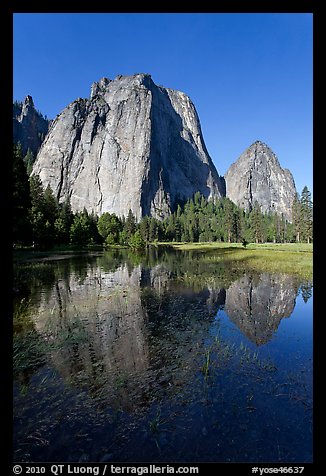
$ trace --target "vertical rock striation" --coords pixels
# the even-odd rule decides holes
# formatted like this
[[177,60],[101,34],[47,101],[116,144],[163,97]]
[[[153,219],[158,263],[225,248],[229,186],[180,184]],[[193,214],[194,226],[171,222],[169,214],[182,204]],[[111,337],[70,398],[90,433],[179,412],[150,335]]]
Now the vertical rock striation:
[[268,146],[260,141],[256,141],[242,154],[236,162],[231,165],[225,175],[226,189],[226,196],[235,203],[246,210],[251,210],[256,201],[264,214],[272,212],[283,216],[291,222],[292,216],[291,210],[294,198],[296,194],[296,189],[293,177],[290,171],[286,169],[282,169],[276,156]]
[[122,216],[131,209],[138,219],[145,215],[163,218],[176,208],[178,201],[186,200],[198,191],[208,197],[220,197],[224,195],[224,181],[218,174],[205,147],[196,110],[188,96],[181,92],[156,86],[148,74],[137,74],[132,76],[119,76],[114,80],[103,78],[92,85],[90,99],[77,99],[63,110],[54,121],[37,157],[33,172],[39,174],[44,185],[50,185],[60,202],[70,197],[72,208],[76,212],[85,208],[99,215],[107,211]]

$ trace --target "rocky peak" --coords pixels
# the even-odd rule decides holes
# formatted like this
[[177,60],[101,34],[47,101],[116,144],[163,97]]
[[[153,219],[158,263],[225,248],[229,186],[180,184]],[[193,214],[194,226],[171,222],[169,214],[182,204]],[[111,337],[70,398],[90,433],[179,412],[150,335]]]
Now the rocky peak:
[[264,160],[268,162],[279,167],[281,166],[277,157],[269,146],[265,143],[259,140],[256,140],[247,150],[246,152],[249,159],[254,160]]
[[124,88],[137,87],[141,87],[150,89],[153,86],[155,86],[153,82],[150,74],[146,73],[138,73],[131,76],[117,75],[114,80],[109,79],[105,77],[101,78],[98,82],[94,82],[91,87],[91,92],[90,97],[91,99],[98,95],[102,96],[107,93],[109,94],[116,90]]
[[104,93],[105,92],[108,85],[111,81],[111,80],[105,77],[102,77],[99,82],[94,82],[91,87],[91,92],[90,97],[91,99],[97,95],[100,95]]
[[106,211],[126,216],[130,208],[138,219],[145,215],[162,218],[176,208],[178,201],[185,200],[198,191],[208,197],[219,197],[223,195],[223,181],[219,176],[205,147],[196,110],[188,96],[180,92],[156,86],[149,74],[140,73],[130,76],[118,76],[113,80],[103,78],[92,85],[90,99],[77,100],[67,106],[56,119],[38,155],[33,172],[39,174],[44,185],[50,185],[61,202],[70,197],[73,210],[78,211],[85,208],[100,215]]
[[44,139],[49,127],[50,122],[41,115],[35,108],[32,96],[27,95],[23,103],[15,103],[13,119],[13,138],[15,143],[21,142],[24,155],[29,148],[33,153],[35,157]]
[[257,140],[248,148],[244,151],[236,162],[232,164],[225,175],[226,189],[226,196],[235,203],[246,210],[251,210],[256,201],[259,205],[262,212],[267,213],[273,212],[284,216],[287,220],[291,221],[291,211],[293,200],[296,194],[296,190],[294,180],[290,171],[281,167],[278,159],[269,146],[261,141]]
[[24,101],[21,112],[20,121],[22,121],[24,117],[31,113],[35,111],[34,103],[32,97],[33,96],[27,95]]

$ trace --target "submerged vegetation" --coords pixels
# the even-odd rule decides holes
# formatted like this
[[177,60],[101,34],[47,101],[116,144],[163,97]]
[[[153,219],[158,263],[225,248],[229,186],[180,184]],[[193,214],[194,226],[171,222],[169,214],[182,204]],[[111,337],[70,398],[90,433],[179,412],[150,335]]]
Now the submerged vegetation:
[[[271,274],[250,268],[245,260],[237,262],[232,257],[233,253],[249,253],[259,247],[250,244],[245,250],[240,243],[233,247],[222,245],[207,252],[208,244],[191,246],[197,249],[177,250],[167,246],[150,247],[145,253],[134,253],[129,249],[115,249],[89,254],[48,254],[44,262],[44,252],[36,252],[36,260],[16,261],[14,268],[15,299],[14,304],[14,448],[16,461],[100,461],[104,457],[120,461],[175,460],[222,461],[296,460],[299,455],[305,461],[311,460],[311,348],[307,339],[310,320],[306,319],[296,328],[296,318],[287,319],[297,308],[294,302],[309,303],[312,296],[312,281],[299,275]],[[305,245],[293,245],[298,247],[297,254],[303,257]],[[287,253],[287,245],[279,245],[283,250],[274,253]]]
[[256,245],[251,243],[244,250],[240,244],[193,243],[170,243],[173,248],[186,252],[193,252],[204,253],[203,260],[209,263],[223,263],[231,268],[235,268],[240,270],[249,269],[257,271],[279,272],[297,275],[307,279],[312,279],[313,273],[313,249],[312,244],[300,244],[296,243],[278,244],[269,243]]

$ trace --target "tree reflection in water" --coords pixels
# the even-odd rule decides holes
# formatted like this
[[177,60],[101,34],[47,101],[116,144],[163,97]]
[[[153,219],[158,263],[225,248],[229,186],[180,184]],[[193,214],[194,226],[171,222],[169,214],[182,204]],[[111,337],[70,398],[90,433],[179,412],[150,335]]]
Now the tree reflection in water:
[[[16,378],[27,387],[45,362],[62,380],[61,388],[87,393],[87,405],[107,415],[120,411],[131,444],[135,445],[140,433],[135,433],[133,442],[131,430],[147,421],[145,428],[157,428],[153,412],[160,401],[159,414],[164,406],[182,405],[184,416],[180,424],[193,421],[190,432],[195,431],[198,396],[208,384],[215,389],[215,397],[211,396],[212,414],[207,416],[214,419],[218,397],[228,394],[236,382],[231,377],[242,350],[215,338],[215,347],[207,347],[211,341],[211,330],[216,324],[216,317],[221,309],[252,347],[246,354],[248,366],[258,363],[255,349],[266,346],[275,335],[283,318],[289,318],[293,312],[299,290],[305,303],[311,297],[311,284],[298,282],[292,275],[242,272],[203,262],[200,258],[192,260],[184,259],[181,255],[165,251],[162,255],[143,258],[117,252],[92,257],[74,258],[48,263],[47,279],[43,280],[40,270],[25,275],[24,291],[30,298],[29,326],[43,343],[43,358],[38,366],[31,364],[29,370],[17,368]],[[16,434],[17,461],[22,453],[22,444],[26,444],[27,425],[22,423],[36,406],[37,392],[26,401],[21,393],[15,401],[20,420]],[[60,449],[54,454],[30,441],[31,453],[25,453],[25,458],[60,458]],[[254,383],[250,379],[245,384],[245,372],[236,375],[239,384],[238,409],[246,399],[242,412],[254,407],[240,390]],[[249,378],[262,379],[270,388],[279,384],[276,377],[256,373],[269,370],[260,363]],[[215,451],[206,441],[206,429],[201,437],[203,447],[198,460],[214,460]],[[232,418],[224,416],[224,418],[231,423],[219,437],[235,440]],[[126,436],[119,424],[113,423],[111,446],[118,434]],[[250,460],[250,448],[241,454],[234,460]],[[277,460],[275,453],[266,451],[267,457]],[[202,369],[206,355],[206,376],[204,380]],[[175,423],[179,421],[178,410],[173,413]],[[137,418],[127,425],[126,416]],[[228,456],[222,454],[217,457],[220,462]],[[241,428],[250,427],[245,419]],[[38,416],[34,413],[35,429]]]

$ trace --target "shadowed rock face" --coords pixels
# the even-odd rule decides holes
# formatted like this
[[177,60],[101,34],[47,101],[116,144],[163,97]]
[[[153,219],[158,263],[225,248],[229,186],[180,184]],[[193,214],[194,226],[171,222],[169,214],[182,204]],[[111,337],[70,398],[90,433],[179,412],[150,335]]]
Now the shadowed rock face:
[[27,95],[21,108],[15,109],[14,107],[13,128],[13,137],[14,143],[20,142],[23,150],[23,154],[27,153],[28,147],[33,153],[35,157],[47,132],[49,127],[49,121],[43,118],[35,109],[32,97]]
[[118,76],[114,81],[104,78],[92,85],[90,99],[78,99],[65,108],[56,118],[39,152],[33,172],[39,174],[44,186],[50,185],[60,201],[70,197],[73,211],[79,211],[85,208],[100,215],[106,211],[122,216],[131,209],[138,219],[145,215],[163,218],[175,208],[178,200],[186,199],[199,191],[207,197],[219,197],[224,195],[224,181],[219,176],[205,147],[196,110],[188,96],[181,92],[156,86],[148,74],[137,74],[133,76]]
[[225,310],[230,320],[235,323],[242,333],[252,341],[258,345],[267,343],[272,337],[284,317],[289,317],[293,311],[297,292],[297,287],[293,282],[293,278],[288,275],[279,275],[261,274],[259,278],[246,275],[232,284],[226,291]]
[[246,210],[251,210],[255,202],[259,204],[262,212],[267,213],[271,212],[283,215],[287,220],[291,221],[292,217],[291,211],[294,198],[296,194],[296,189],[293,177],[290,171],[286,169],[282,169],[276,156],[268,146],[260,141],[256,141],[242,154],[236,162],[232,164],[225,175],[226,189],[226,196],[235,203]]

